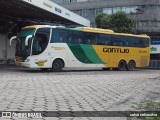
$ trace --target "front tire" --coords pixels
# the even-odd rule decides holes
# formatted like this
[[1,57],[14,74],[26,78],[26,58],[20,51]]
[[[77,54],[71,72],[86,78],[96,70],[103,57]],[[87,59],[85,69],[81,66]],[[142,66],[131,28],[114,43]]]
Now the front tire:
[[57,60],[54,61],[52,65],[52,70],[53,72],[57,72],[61,71],[63,67],[63,63],[62,60],[57,59]]

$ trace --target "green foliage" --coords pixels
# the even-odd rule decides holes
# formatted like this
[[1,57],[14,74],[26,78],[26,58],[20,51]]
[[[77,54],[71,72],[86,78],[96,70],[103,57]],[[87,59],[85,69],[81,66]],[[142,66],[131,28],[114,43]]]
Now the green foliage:
[[104,13],[99,13],[101,14],[98,14],[95,20],[97,27],[98,28],[108,28],[109,20],[110,19],[108,15]]
[[145,100],[147,101],[142,101],[139,103],[133,103],[132,107],[137,109],[139,110],[143,110],[154,111],[158,111],[156,110],[160,111],[160,103],[158,102],[154,102],[150,100]]
[[115,32],[126,33],[130,33],[132,32],[133,20],[127,16],[124,12],[118,12],[110,16],[108,16],[108,15],[104,13],[99,13],[101,14],[97,15],[96,19],[95,19],[97,27],[100,28],[107,29],[111,29],[115,31]]
[[[132,107],[138,109],[136,110],[149,111],[155,111],[160,112],[160,103],[159,102],[155,102],[150,100],[145,100],[147,101],[142,101],[139,103],[133,103]],[[141,120],[160,120],[160,117],[141,117]],[[127,119],[130,120],[128,119],[133,120],[130,118]]]

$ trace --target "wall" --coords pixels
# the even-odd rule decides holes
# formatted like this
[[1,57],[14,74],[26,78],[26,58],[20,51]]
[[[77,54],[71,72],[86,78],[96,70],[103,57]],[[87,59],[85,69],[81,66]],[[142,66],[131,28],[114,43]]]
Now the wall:
[[10,42],[8,38],[7,52],[7,59],[12,58],[10,59],[15,59],[15,55],[16,41],[14,40],[12,41],[12,45],[10,47]]
[[6,35],[4,35],[0,34],[0,59],[2,59],[6,58]]

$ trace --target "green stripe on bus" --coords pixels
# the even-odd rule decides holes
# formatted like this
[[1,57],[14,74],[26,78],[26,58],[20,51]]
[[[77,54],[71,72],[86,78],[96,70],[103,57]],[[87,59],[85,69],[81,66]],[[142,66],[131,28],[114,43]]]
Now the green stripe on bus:
[[92,61],[90,61],[88,57],[86,55],[82,49],[80,45],[72,44],[68,44],[69,47],[74,55],[80,62],[85,63],[92,63]]
[[104,63],[99,57],[92,46],[93,45],[84,45],[82,44],[80,45],[83,50],[88,58],[90,58],[88,59],[94,63],[100,64],[104,64]]

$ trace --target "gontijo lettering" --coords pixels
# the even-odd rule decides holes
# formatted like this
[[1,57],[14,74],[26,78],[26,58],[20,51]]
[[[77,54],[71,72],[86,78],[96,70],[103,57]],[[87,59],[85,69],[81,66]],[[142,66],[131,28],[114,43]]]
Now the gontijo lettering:
[[103,52],[114,53],[129,53],[129,49],[119,48],[103,48]]

